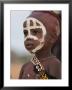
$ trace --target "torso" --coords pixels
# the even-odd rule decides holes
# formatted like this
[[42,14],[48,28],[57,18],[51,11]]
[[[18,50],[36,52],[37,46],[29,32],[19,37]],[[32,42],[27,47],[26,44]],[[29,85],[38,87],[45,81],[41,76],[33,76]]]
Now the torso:
[[[55,57],[51,57],[53,58],[46,58],[40,61],[42,65],[43,65],[49,76],[55,77],[55,78],[60,79],[61,77],[61,64],[59,60]],[[18,78],[23,79],[39,79],[37,78],[38,76],[39,75],[34,72],[34,66],[31,61],[27,63],[23,65],[23,66],[20,73],[20,77]],[[48,78],[52,79],[50,77]]]

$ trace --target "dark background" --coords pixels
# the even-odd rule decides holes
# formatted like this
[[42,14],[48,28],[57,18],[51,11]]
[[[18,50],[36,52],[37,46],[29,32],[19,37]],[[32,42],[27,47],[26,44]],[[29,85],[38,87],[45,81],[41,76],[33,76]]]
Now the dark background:
[[[71,32],[72,32],[71,30],[71,27],[72,25],[71,24],[72,23],[72,18],[71,17],[72,16],[72,13],[71,12],[72,12],[72,2],[70,0],[0,0],[0,88],[5,86],[3,86],[3,58],[5,57],[3,55],[4,52],[3,51],[4,51],[4,48],[3,45],[5,44],[3,42],[5,41],[3,40],[3,3],[70,3],[70,10],[69,10],[69,46],[70,46],[70,48],[71,48],[71,39],[72,39]],[[20,88],[14,88],[12,87],[12,88],[1,88],[6,90],[16,90],[17,89],[17,90],[20,89]],[[26,89],[26,90],[31,89],[31,90],[36,88],[29,88],[27,87],[27,88],[21,88],[23,90]],[[60,58],[61,57],[61,53],[59,53],[59,54],[57,53],[58,55],[60,55],[60,56],[58,56]],[[59,46],[58,49],[62,50],[60,48],[62,47]],[[70,78],[70,82],[72,81]],[[70,83],[70,85],[72,84]],[[71,62],[69,61],[69,62]],[[71,76],[71,74],[70,75]],[[59,42],[60,43],[60,42]],[[60,44],[59,45],[60,45]],[[71,49],[70,49],[71,50]],[[71,73],[71,72],[70,72]],[[40,89],[41,89],[41,88]]]

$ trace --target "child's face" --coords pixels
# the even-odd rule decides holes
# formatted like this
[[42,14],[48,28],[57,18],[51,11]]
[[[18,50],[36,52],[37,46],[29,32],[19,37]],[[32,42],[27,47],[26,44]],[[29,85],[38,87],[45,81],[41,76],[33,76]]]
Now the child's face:
[[46,34],[46,30],[43,24],[39,21],[34,18],[29,18],[24,22],[23,26],[24,30],[23,30],[25,38],[24,39],[24,43],[27,50],[33,53],[37,52],[36,51],[41,49],[44,45],[45,38]]

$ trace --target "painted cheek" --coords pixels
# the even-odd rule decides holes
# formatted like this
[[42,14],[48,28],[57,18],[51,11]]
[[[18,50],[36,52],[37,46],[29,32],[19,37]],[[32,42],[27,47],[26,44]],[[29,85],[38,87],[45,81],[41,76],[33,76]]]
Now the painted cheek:
[[36,48],[40,43],[40,41],[39,40],[35,40],[34,43]]
[[24,42],[25,46],[25,47],[29,52],[33,52],[31,51],[34,50],[39,44],[40,46],[40,41],[38,40],[33,40],[32,44],[34,44],[30,47],[32,48],[28,48],[26,45],[26,41]]
[[28,39],[38,40],[38,38],[37,37],[32,35],[27,35],[29,36],[25,37],[24,41],[26,41]]
[[41,34],[40,33],[37,37],[39,40],[43,38],[43,35]]

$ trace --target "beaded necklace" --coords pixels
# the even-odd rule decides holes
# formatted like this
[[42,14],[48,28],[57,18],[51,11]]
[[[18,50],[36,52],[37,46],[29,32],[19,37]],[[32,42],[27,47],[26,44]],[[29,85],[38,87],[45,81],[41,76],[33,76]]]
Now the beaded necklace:
[[40,77],[38,78],[41,79],[48,79],[48,76],[45,72],[44,66],[42,65],[36,56],[34,56],[31,61],[34,65],[36,70],[37,70],[38,73]]

